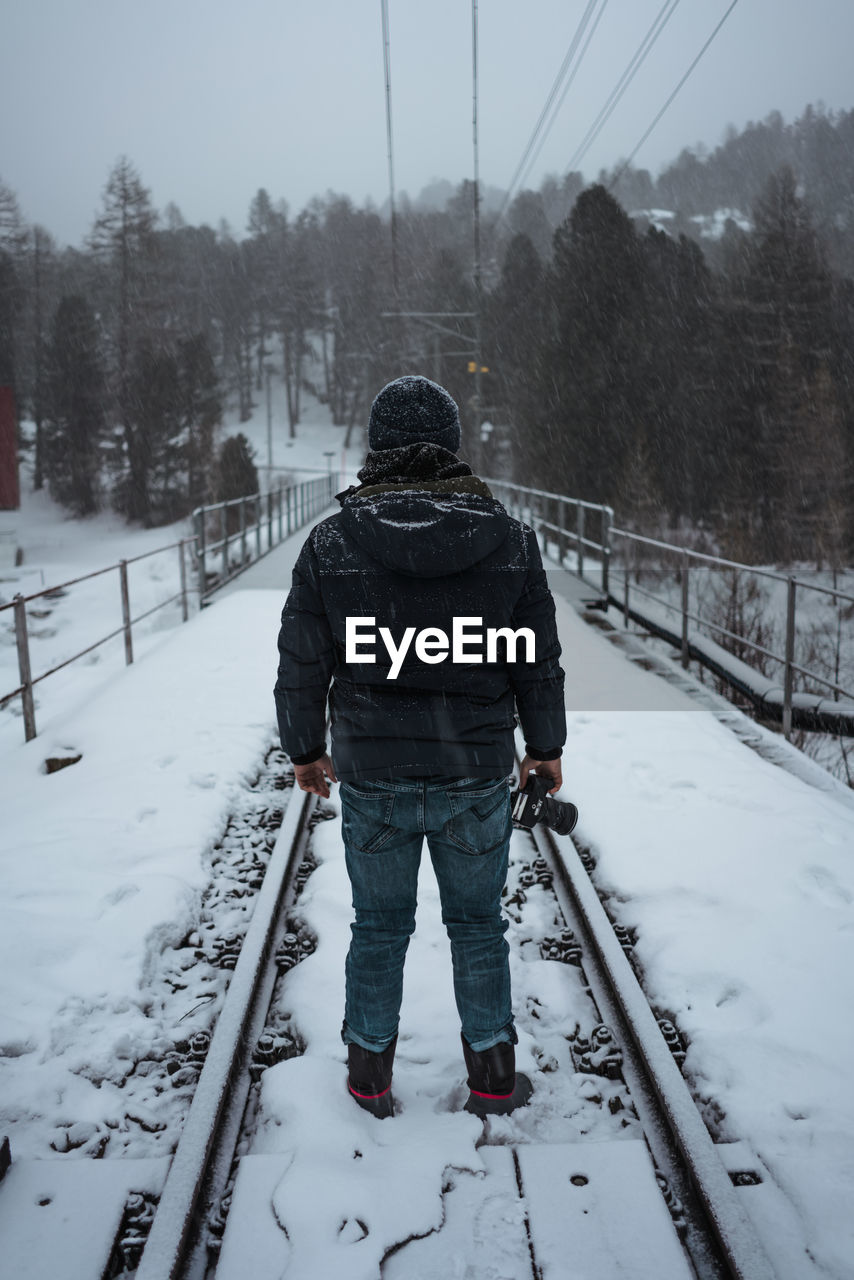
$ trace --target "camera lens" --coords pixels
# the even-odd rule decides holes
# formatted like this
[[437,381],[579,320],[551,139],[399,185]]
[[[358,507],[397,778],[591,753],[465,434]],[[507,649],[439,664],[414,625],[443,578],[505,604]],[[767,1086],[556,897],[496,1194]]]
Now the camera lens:
[[569,835],[575,827],[579,816],[577,807],[569,802],[560,802],[546,796],[543,803],[543,808],[540,820],[557,833],[563,835]]

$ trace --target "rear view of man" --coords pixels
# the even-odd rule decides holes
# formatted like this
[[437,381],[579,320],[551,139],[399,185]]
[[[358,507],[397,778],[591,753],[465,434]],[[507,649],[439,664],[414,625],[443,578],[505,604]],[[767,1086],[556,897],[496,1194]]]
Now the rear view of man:
[[[328,797],[328,779],[341,782],[342,826],[355,915],[347,960],[343,1041],[348,1045],[349,1091],[359,1104],[381,1118],[394,1113],[390,1089],[401,1002],[404,958],[415,923],[417,873],[425,836],[435,872],[452,953],[454,985],[470,1094],[465,1108],[480,1115],[508,1112],[528,1101],[532,1083],[516,1070],[508,952],[500,896],[506,879],[511,828],[510,794],[516,708],[527,745],[519,782],[524,786],[530,769],[561,786],[560,758],[566,728],[554,609],[534,533],[510,515],[457,455],[461,428],[456,404],[444,389],[423,377],[407,376],[386,385],[371,407],[368,454],[357,485],[338,496],[343,510],[314,527],[299,556],[282,618],[276,701],[281,738],[301,789]],[[332,760],[326,749],[326,696],[332,717]]]

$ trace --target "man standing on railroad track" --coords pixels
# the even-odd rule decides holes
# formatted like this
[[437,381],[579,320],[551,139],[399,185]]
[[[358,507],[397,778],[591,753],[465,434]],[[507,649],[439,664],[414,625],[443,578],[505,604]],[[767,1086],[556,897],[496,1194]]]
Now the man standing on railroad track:
[[[452,953],[454,986],[470,1095],[465,1108],[479,1115],[506,1113],[527,1102],[533,1089],[528,1077],[516,1071],[508,951],[500,899],[507,873],[511,829],[510,776],[513,766],[514,703],[526,741],[519,785],[534,771],[559,787],[566,726],[554,607],[534,532],[510,515],[456,453],[461,443],[458,406],[443,388],[423,377],[408,375],[390,383],[376,397],[369,417],[369,453],[356,485],[339,495],[342,511],[315,525],[297,560],[279,634],[280,661],[275,692],[281,740],[301,789],[328,798],[330,781],[340,781],[343,834],[355,916],[346,964],[343,1039],[348,1047],[348,1089],[358,1104],[378,1117],[393,1115],[391,1086],[406,950],[415,926],[417,876],[424,837],[430,850]],[[332,759],[326,749],[326,698],[331,709]]]

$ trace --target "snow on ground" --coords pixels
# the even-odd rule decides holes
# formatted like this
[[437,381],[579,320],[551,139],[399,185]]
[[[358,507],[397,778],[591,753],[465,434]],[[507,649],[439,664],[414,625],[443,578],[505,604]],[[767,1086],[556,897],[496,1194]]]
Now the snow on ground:
[[[128,568],[131,615],[137,618],[178,593],[180,586],[179,550],[147,555],[193,534],[190,519],[149,530],[130,525],[116,512],[104,511],[85,519],[74,519],[44,491],[33,492],[29,465],[21,468],[21,510],[11,514],[24,561],[18,568],[0,566],[0,605],[10,602],[18,592],[26,596],[135,557],[148,556]],[[119,572],[115,570],[70,588],[62,596],[33,600],[27,608],[31,666],[36,677],[122,627]],[[329,409],[308,392],[303,393],[301,418],[294,441],[288,436],[283,385],[273,380],[272,399],[274,485],[297,483],[330,469],[347,477],[361,462],[361,432],[353,430],[351,450],[342,450],[345,428],[332,424]],[[40,734],[124,667],[124,642],[121,633],[35,688],[36,725]],[[175,600],[133,627],[134,657],[139,660],[181,622],[181,602]],[[267,406],[262,393],[249,421],[241,424],[234,413],[227,415],[221,438],[242,431],[252,444],[259,464],[267,458]],[[18,687],[19,682],[13,611],[0,612],[0,696]],[[24,739],[20,698],[0,709],[0,753]],[[191,609],[197,607],[196,583],[189,548],[186,558]],[[267,487],[264,466],[258,471],[262,488]]]
[[701,236],[708,239],[718,240],[725,234],[727,221],[732,221],[741,231],[748,232],[753,231],[753,222],[737,208],[722,207],[709,215],[693,215],[690,220],[698,226]]
[[[704,710],[681,710],[652,674],[638,671],[558,600],[570,716],[563,796],[580,805],[580,836],[598,856],[596,875],[620,920],[638,930],[637,951],[651,997],[689,1036],[687,1074],[708,1101],[707,1117],[720,1137],[748,1141],[788,1196],[812,1256],[776,1257],[781,1276],[846,1276],[854,1250],[850,1213],[841,1208],[854,1192],[854,1107],[849,1084],[854,1037],[854,832],[848,808],[753,755]],[[133,1054],[147,1043],[146,978],[151,957],[191,924],[203,881],[203,854],[221,829],[236,787],[255,769],[273,734],[272,686],[281,591],[237,592],[166,634],[128,670],[119,662],[95,690],[82,682],[39,711],[45,734],[25,747],[16,734],[0,739],[4,784],[0,971],[2,1126],[23,1134],[43,1111],[97,1124],[107,1119],[115,1098],[88,1078],[103,1060]],[[416,1230],[438,1210],[443,1162],[478,1169],[472,1118],[448,1112],[460,1099],[461,1068],[447,959],[428,875],[408,975],[397,1091],[404,1113],[383,1126],[344,1104],[340,972],[349,916],[338,825],[318,829],[323,862],[306,889],[306,906],[330,942],[289,976],[293,1018],[310,1043],[304,1064],[286,1063],[265,1074],[262,1151],[297,1154],[309,1131],[321,1138],[312,1186],[334,1188],[340,1205],[345,1148],[358,1129],[365,1168],[387,1169],[395,1184],[373,1183],[383,1198],[409,1178],[423,1190],[407,1211]],[[546,1139],[557,1118],[572,1133],[573,1099],[582,1087],[565,1066],[546,1079],[539,1039],[525,1032],[519,1058],[553,1108],[502,1120],[505,1141]],[[522,1023],[534,1000],[553,995],[547,967],[522,963],[518,947],[513,968]],[[40,764],[56,747],[82,750],[82,762],[49,777]],[[304,1255],[327,1244],[313,1237],[306,1219],[293,1225]],[[303,538],[298,533],[280,554],[283,579]],[[300,1202],[276,1200],[290,1222]],[[383,1145],[398,1152],[386,1166],[377,1152]],[[298,1097],[306,1122],[293,1120]],[[543,1030],[558,1043],[557,1024]]]
[[[274,593],[246,593],[199,614],[133,667],[117,672],[81,709],[56,719],[47,735],[4,751],[3,841],[0,870],[4,890],[0,914],[0,1068],[3,1079],[0,1129],[49,1111],[58,1123],[112,1121],[113,1091],[98,1087],[111,1062],[143,1058],[155,1032],[145,980],[155,954],[178,942],[195,923],[205,879],[202,856],[222,830],[239,784],[251,777],[274,738],[272,698],[279,605]],[[44,757],[69,740],[83,759],[51,776],[41,771]]]
[[[285,389],[280,377],[274,376],[271,382],[272,459],[268,450],[266,390],[254,390],[254,405],[249,419],[242,423],[231,413],[225,434],[243,433],[252,445],[262,487],[266,490],[269,464],[272,460],[273,488],[282,477],[297,481],[328,470],[341,474],[360,466],[366,448],[364,428],[359,423],[351,433],[349,447],[345,449],[346,427],[332,424],[329,407],[306,389],[301,392],[300,423],[295,427],[296,435],[292,440],[288,424]],[[318,387],[322,381],[322,361],[317,350],[305,362],[304,374]],[[269,362],[277,375],[281,364],[281,353],[277,342],[274,357]]]

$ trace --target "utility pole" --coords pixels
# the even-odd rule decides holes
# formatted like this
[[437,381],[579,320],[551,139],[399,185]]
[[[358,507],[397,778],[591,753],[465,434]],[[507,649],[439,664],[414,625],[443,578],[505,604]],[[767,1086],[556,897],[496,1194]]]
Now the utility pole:
[[396,309],[399,308],[399,279],[397,233],[397,220],[393,157],[392,101],[391,92],[390,43],[388,8],[388,0],[381,0],[386,102],[387,149],[390,198],[391,244],[393,288]]
[[271,490],[272,486],[273,453],[272,442],[272,407],[271,384],[271,369],[269,365],[265,365],[266,383],[266,406],[267,428],[267,455],[268,477],[268,489]]
[[472,0],[472,51],[473,73],[473,145],[474,179],[473,212],[475,308],[475,388],[474,403],[475,407],[474,438],[478,442],[482,408],[482,384],[483,342],[482,323],[483,301],[480,230],[479,152],[478,133],[478,0]]

